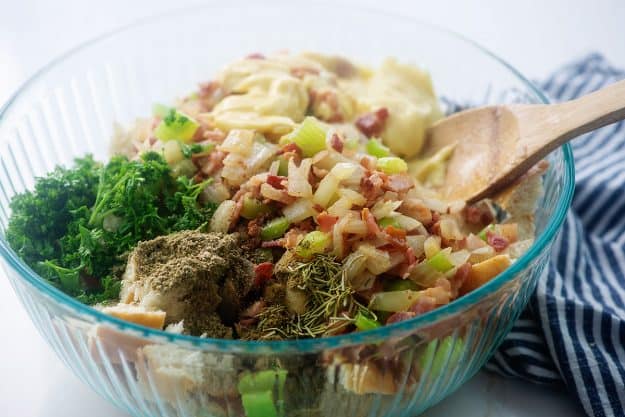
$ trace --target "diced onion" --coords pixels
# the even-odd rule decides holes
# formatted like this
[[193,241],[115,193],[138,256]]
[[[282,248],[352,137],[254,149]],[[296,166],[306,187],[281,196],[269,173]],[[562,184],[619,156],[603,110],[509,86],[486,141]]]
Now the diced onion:
[[344,217],[350,211],[352,204],[350,200],[344,197],[340,197],[337,201],[328,208],[328,214],[338,217]]
[[339,162],[332,168],[330,172],[340,181],[347,179],[356,171],[357,167],[356,163],[346,162]]
[[343,272],[345,280],[348,283],[356,290],[360,289],[353,284],[359,283],[358,277],[365,271],[366,267],[366,257],[360,253],[356,252],[353,252],[344,259],[343,264]]
[[214,213],[210,223],[210,231],[215,232],[227,233],[234,220],[236,208],[236,202],[232,200],[224,200],[218,207]]
[[243,156],[247,156],[251,154],[254,141],[254,131],[248,130],[231,130],[228,135],[219,146],[218,149],[225,152],[238,154]]
[[357,251],[367,257],[367,269],[372,273],[376,275],[382,274],[387,271],[392,267],[391,262],[390,256],[388,252],[380,250],[369,244],[362,244],[358,247]]
[[317,189],[314,194],[313,199],[314,203],[326,208],[331,200],[338,190],[339,181],[331,172],[323,178],[320,182]]
[[441,250],[441,237],[433,235],[427,237],[424,243],[424,253],[428,259],[432,257],[436,254]]
[[395,211],[402,203],[401,201],[383,201],[380,200],[371,208],[371,212],[376,219],[377,220],[386,217],[390,217]]
[[364,205],[366,202],[366,198],[361,194],[355,191],[348,188],[341,188],[338,190],[338,194],[342,197],[344,197],[350,200],[353,205],[360,206]]
[[424,243],[427,237],[423,235],[407,235],[406,238],[407,243],[412,249],[415,257],[421,257],[424,253]]
[[419,228],[422,227],[422,223],[413,218],[400,214],[392,217],[398,224],[400,228],[410,232]]
[[295,165],[293,158],[291,158],[288,163],[288,186],[287,190],[288,194],[295,197],[309,198],[313,197],[312,188],[308,180],[309,175],[312,164],[312,160],[308,158],[302,160],[299,167]]
[[445,216],[439,221],[441,235],[443,238],[453,240],[460,240],[464,238],[464,234],[460,230],[457,221],[451,217]]
[[316,210],[313,207],[313,205],[310,200],[300,199],[291,204],[283,208],[282,212],[289,222],[294,224],[298,223],[310,217],[316,216],[317,214]]

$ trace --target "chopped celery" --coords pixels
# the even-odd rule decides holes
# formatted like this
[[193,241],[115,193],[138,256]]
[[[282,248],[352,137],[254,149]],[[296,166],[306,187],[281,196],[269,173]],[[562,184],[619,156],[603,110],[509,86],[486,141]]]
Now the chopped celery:
[[164,119],[168,114],[171,110],[171,107],[164,105],[160,103],[155,103],[152,108],[152,112],[154,116],[161,117],[159,118]]
[[389,148],[385,146],[377,139],[370,139],[366,145],[366,152],[369,154],[378,158],[381,158],[390,156],[390,152]]
[[260,235],[262,240],[273,240],[282,237],[288,229],[290,225],[289,221],[284,217],[279,217],[272,220],[263,227]]
[[288,372],[286,370],[278,369],[275,370],[271,369],[257,372],[245,372],[240,378],[238,385],[238,389],[241,394],[253,392],[273,391],[275,383],[278,383],[278,389],[279,395],[283,390],[285,381]]
[[384,291],[395,291],[414,290],[418,290],[416,283],[408,279],[388,279],[383,282],[383,287]]
[[383,157],[378,159],[377,164],[377,169],[389,175],[403,173],[407,172],[408,167],[405,161],[398,157]]
[[404,290],[402,291],[392,291],[375,293],[372,297],[369,307],[369,309],[382,311],[395,312],[407,311],[418,299],[421,292],[408,290]]
[[257,199],[252,197],[246,196],[243,201],[241,212],[242,217],[249,220],[254,219],[260,216],[260,215],[268,213],[270,211],[270,207]]
[[438,378],[445,369],[449,369],[455,367],[462,355],[465,349],[465,345],[463,339],[459,337],[454,339],[451,335],[439,340],[434,340],[429,343],[425,351],[420,358],[420,363],[422,372],[426,371],[429,364],[431,363],[429,370],[430,378],[434,380]]
[[291,134],[291,138],[301,150],[304,157],[311,157],[323,150],[326,149],[326,131],[314,117],[306,117],[299,127]]
[[288,161],[287,159],[283,157],[279,157],[278,160],[279,161],[279,165],[277,175],[286,177],[287,175],[288,177]]
[[172,108],[161,121],[154,131],[154,136],[161,141],[178,140],[185,142],[191,141],[195,133],[199,126],[198,122],[183,113]]
[[360,312],[356,316],[354,322],[355,326],[361,331],[370,330],[380,327],[380,323],[376,320],[367,316]]
[[331,242],[331,238],[329,234],[319,231],[312,231],[305,235],[303,239],[299,242],[295,250],[297,255],[303,258],[311,258],[313,255],[323,253],[329,247]]
[[253,392],[240,395],[242,402],[246,417],[279,417],[274,403],[272,391],[264,391],[262,392]]
[[454,267],[453,263],[448,259],[448,254],[445,250],[441,250],[432,257],[426,261],[429,265],[437,271],[444,273],[450,270]]
[[495,227],[493,224],[490,224],[488,225],[478,233],[478,237],[484,241],[487,241],[487,232],[490,231],[494,231]]
[[387,227],[387,226],[391,226],[397,229],[401,229],[401,227],[399,223],[396,218],[390,217],[384,217],[378,221],[379,226],[383,229]]
[[[240,394],[245,412],[247,417],[277,417],[279,414],[280,405],[284,400],[284,390],[287,374],[287,370],[265,370],[253,373],[249,372],[242,375],[240,379],[237,387]],[[274,400],[274,394],[277,390],[277,398]]]
[[435,284],[436,280],[443,277],[443,273],[434,268],[429,262],[428,260],[427,260],[418,264],[410,271],[409,275],[409,279],[418,285],[425,288],[433,286]]

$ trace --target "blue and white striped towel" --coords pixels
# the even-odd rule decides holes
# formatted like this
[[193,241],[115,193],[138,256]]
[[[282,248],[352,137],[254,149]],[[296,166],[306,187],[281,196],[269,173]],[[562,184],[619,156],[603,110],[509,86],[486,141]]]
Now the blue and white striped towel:
[[[595,417],[625,416],[625,123],[620,122],[574,140],[572,144],[576,167],[576,188],[572,206],[563,225],[563,229],[553,248],[552,261],[542,277],[527,309],[487,367],[507,376],[518,377],[537,383],[557,384],[563,382],[566,387],[578,400],[588,415]],[[569,100],[624,78],[625,71],[613,68],[599,54],[593,54],[564,68],[542,84],[542,88],[555,100]]]

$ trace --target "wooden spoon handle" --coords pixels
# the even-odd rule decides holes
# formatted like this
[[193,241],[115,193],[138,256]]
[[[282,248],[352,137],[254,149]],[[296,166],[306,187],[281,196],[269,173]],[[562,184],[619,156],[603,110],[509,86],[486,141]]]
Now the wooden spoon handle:
[[625,119],[625,80],[612,84],[602,89],[574,100],[557,104],[540,106],[514,106],[514,111],[521,124],[521,143],[526,146],[530,154],[537,154],[533,159],[538,160],[559,146],[580,135],[621,120]]
[[563,132],[560,139],[562,143],[588,132],[616,122],[625,119],[625,80],[622,80],[597,91],[577,99],[559,104],[554,109],[559,115],[562,120],[562,126]]

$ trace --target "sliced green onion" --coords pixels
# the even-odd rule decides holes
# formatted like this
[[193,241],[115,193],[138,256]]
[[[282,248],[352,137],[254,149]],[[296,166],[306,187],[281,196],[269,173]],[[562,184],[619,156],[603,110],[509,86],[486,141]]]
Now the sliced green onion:
[[174,140],[180,140],[184,142],[191,141],[200,124],[190,117],[181,112],[171,108],[165,117],[164,117],[154,131],[154,136],[158,139],[163,141]]
[[154,116],[160,117],[162,119],[166,117],[171,110],[171,107],[164,105],[160,103],[155,103],[152,108],[152,112]]
[[326,149],[326,131],[314,117],[306,117],[299,127],[292,134],[291,138],[296,145],[301,149],[304,157],[311,157],[323,150]]
[[264,226],[261,230],[261,239],[267,241],[276,239],[281,237],[285,234],[288,229],[290,225],[289,221],[284,217],[279,217],[272,220]]
[[370,139],[367,143],[365,148],[367,153],[378,158],[381,158],[390,156],[390,149],[382,144],[379,140],[375,139]]
[[402,159],[398,157],[383,157],[378,159],[377,164],[377,169],[389,175],[402,173],[407,172],[408,168],[406,162]]
[[478,233],[478,237],[484,241],[487,241],[487,232],[490,231],[494,231],[495,227],[493,224],[490,224],[488,225]]
[[243,201],[241,212],[242,217],[249,220],[254,219],[264,214],[269,213],[270,207],[257,199],[252,197],[246,196]]
[[303,258],[311,258],[313,255],[323,253],[329,247],[331,242],[331,238],[329,234],[319,231],[312,231],[305,235],[303,239],[299,242],[295,250],[297,255]]
[[415,290],[419,289],[416,283],[408,279],[388,279],[383,282],[383,287],[384,291],[396,291]]
[[378,221],[378,225],[383,229],[387,227],[387,226],[391,226],[397,229],[402,229],[399,223],[396,218],[390,217],[384,217]]
[[441,250],[432,257],[426,261],[429,266],[442,273],[446,272],[450,270],[454,267],[453,263],[449,260],[448,256],[448,252],[444,250]]
[[361,331],[370,330],[380,327],[382,325],[378,321],[363,314],[360,312],[356,315],[354,323],[357,328]]

